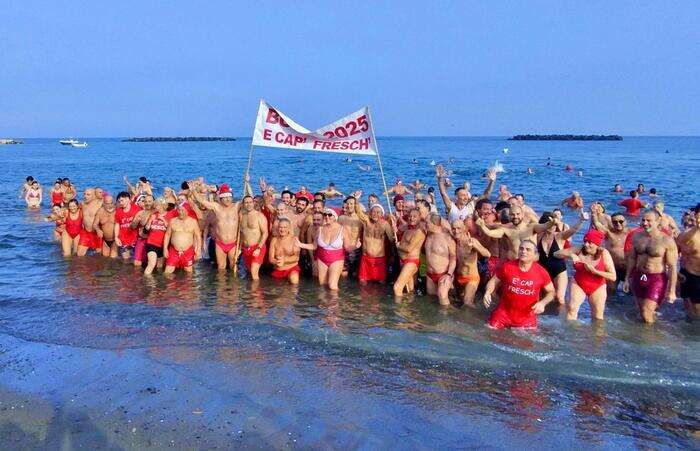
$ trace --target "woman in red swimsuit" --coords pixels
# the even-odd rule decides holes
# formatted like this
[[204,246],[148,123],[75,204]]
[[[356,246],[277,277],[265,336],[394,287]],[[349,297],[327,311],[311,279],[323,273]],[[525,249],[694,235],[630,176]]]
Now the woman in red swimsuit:
[[82,212],[76,199],[73,199],[68,202],[64,220],[65,228],[62,234],[61,242],[63,254],[66,258],[67,257],[77,252],[78,243],[83,221]]
[[596,229],[591,229],[585,234],[583,246],[575,246],[555,252],[554,256],[558,258],[570,258],[574,263],[575,274],[571,286],[569,303],[567,307],[567,320],[577,320],[579,309],[585,298],[588,298],[591,311],[591,317],[596,320],[604,320],[605,303],[607,298],[606,280],[616,281],[616,273],[614,263],[610,254],[602,245],[605,235]]
[[145,243],[145,250],[147,261],[147,265],[143,273],[147,275],[152,274],[155,268],[163,269],[163,246],[165,234],[169,220],[166,215],[167,203],[165,199],[161,197],[154,201],[154,208],[147,220],[144,228],[147,233],[147,237]]
[[313,244],[306,244],[302,243],[297,239],[297,244],[300,248],[315,251],[315,259],[317,264],[318,276],[319,285],[328,285],[329,289],[336,291],[338,288],[338,284],[344,264],[345,252],[349,252],[361,247],[361,242],[351,242],[347,229],[337,222],[338,216],[336,212],[328,207],[323,212],[323,224],[319,228]]

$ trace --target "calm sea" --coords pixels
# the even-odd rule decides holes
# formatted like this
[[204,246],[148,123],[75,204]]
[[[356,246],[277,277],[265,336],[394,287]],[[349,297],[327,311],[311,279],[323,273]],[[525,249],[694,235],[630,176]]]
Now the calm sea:
[[[224,430],[231,406],[247,423],[232,433],[259,428],[256,440],[278,447],[282,436],[295,438],[289,446],[386,448],[541,447],[616,447],[695,448],[700,427],[700,336],[697,324],[687,323],[681,303],[661,307],[658,323],[651,328],[640,323],[630,297],[609,298],[605,325],[591,325],[587,306],[583,306],[579,322],[568,323],[558,316],[543,316],[538,333],[487,330],[484,313],[439,307],[420,295],[396,303],[386,288],[344,282],[337,296],[306,280],[297,289],[265,278],[259,285],[219,275],[204,265],[191,277],[145,279],[131,267],[99,258],[63,259],[51,239],[52,225],[41,221],[43,213],[28,212],[17,194],[24,177],[31,174],[48,188],[56,177],[70,177],[79,189],[98,185],[113,193],[123,189],[122,177],[147,176],[157,188],[201,175],[213,183],[229,182],[239,195],[250,140],[222,143],[123,143],[116,139],[91,139],[85,150],[58,145],[57,139],[30,139],[22,146],[0,146],[4,169],[0,175],[0,253],[0,330],[5,356],[0,351],[0,384],[6,389],[30,393],[62,405],[83,389],[91,393],[84,410],[108,411],[110,406],[139,402],[137,377],[180,390],[181,396],[161,398],[154,394],[139,419],[192,417],[190,401],[196,396],[212,435]],[[655,188],[679,223],[682,210],[700,201],[700,137],[651,137],[612,142],[510,142],[502,138],[380,138],[382,159],[389,184],[397,177],[435,184],[433,162],[446,163],[454,182],[470,181],[474,192],[484,189],[483,171],[497,160],[506,168],[498,179],[539,211],[553,208],[575,189],[586,201],[601,200],[612,212],[621,196],[610,191],[617,182],[627,191],[641,182]],[[313,191],[334,182],[340,191],[382,192],[378,168],[374,158],[315,154],[288,150],[255,148],[252,179],[262,176],[278,188],[306,185]],[[9,363],[35,359],[48,346],[63,360],[41,385],[29,376],[18,378]],[[95,364],[96,352],[104,362],[133,362],[125,367],[101,366],[84,377],[82,367]],[[108,396],[109,387],[121,387],[123,400]],[[562,170],[567,163],[584,172],[582,177]],[[11,339],[23,342],[22,351],[9,352]],[[358,164],[373,166],[370,172],[360,171]]]

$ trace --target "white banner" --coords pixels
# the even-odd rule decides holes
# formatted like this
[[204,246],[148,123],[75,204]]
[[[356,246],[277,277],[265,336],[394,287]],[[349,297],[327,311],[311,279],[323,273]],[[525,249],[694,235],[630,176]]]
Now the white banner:
[[295,122],[278,110],[261,99],[256,122],[252,144],[257,146],[274,147],[309,150],[323,152],[360,154],[361,155],[376,155],[376,143],[367,106],[313,132],[308,130]]

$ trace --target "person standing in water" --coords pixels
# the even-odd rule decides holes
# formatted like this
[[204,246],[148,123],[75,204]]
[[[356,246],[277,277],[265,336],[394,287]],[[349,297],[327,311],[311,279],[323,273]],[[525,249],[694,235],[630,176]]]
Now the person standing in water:
[[679,275],[681,296],[683,300],[689,317],[695,319],[700,318],[700,204],[697,204],[693,211],[695,217],[695,221],[693,225],[679,235],[676,240],[682,259],[681,267]]
[[660,215],[654,210],[648,210],[642,215],[641,226],[643,230],[635,234],[632,239],[632,247],[628,255],[627,272],[623,289],[626,293],[632,291],[641,313],[642,319],[648,324],[654,324],[656,310],[665,301],[674,303],[676,296],[678,249],[673,239],[662,232],[659,227]]

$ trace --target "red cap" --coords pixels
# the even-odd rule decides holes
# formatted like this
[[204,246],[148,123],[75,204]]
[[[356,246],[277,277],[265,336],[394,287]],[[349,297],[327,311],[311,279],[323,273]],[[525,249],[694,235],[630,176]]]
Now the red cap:
[[583,238],[584,242],[589,242],[595,244],[599,246],[602,244],[605,237],[604,233],[601,232],[595,229],[590,229]]
[[228,184],[221,184],[219,188],[218,194],[220,195],[228,193],[231,193],[231,190]]
[[402,195],[398,194],[394,196],[393,201],[394,205],[399,201],[403,201],[404,199],[404,197]]

